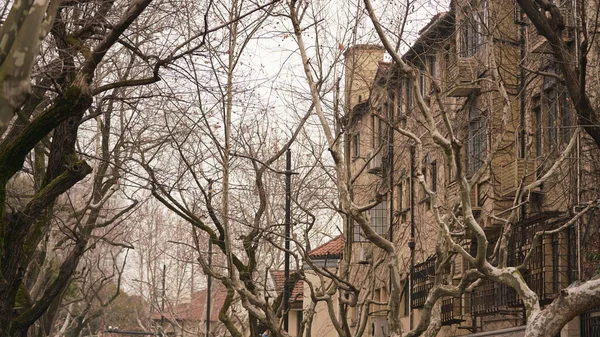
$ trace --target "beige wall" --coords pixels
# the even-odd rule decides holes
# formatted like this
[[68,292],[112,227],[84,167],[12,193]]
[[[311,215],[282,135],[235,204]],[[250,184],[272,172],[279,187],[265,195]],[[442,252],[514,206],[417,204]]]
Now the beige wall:
[[[333,337],[337,337],[337,333],[331,321],[327,306],[324,302],[319,302],[316,307],[311,327],[312,329],[312,336]],[[326,286],[328,284],[322,285],[318,276],[311,270],[306,270],[305,273],[307,280],[304,284],[304,302],[303,300],[304,310],[308,309],[311,301],[310,294],[310,289],[307,283],[312,283],[316,287],[321,287]],[[337,300],[334,303],[334,308],[337,308]]]
[[379,62],[383,60],[384,50],[383,46],[373,45],[357,45],[348,49],[345,53],[345,86],[346,107],[349,111],[357,104],[368,99]]

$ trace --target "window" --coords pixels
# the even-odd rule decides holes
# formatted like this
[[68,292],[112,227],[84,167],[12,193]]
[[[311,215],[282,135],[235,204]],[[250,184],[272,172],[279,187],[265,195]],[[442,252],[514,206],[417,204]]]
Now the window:
[[384,138],[385,134],[384,129],[384,123],[381,118],[377,118],[377,123],[378,127],[377,131],[378,139],[377,146],[379,147],[383,145],[384,143]]
[[469,120],[467,146],[467,156],[466,160],[467,168],[467,174],[470,175],[474,174],[482,165],[487,155],[487,127],[485,117],[480,110],[476,108],[471,108],[469,115]]
[[411,109],[412,94],[411,89],[411,83],[410,79],[407,78],[405,81],[406,93],[406,114],[409,114]]
[[426,93],[426,86],[425,69],[423,68],[421,68],[419,72],[419,90],[422,97],[425,97]]
[[557,119],[558,115],[556,91],[553,87],[545,92],[545,97],[547,113],[548,132],[547,133],[547,141],[549,148],[555,145],[557,140]]
[[353,231],[352,236],[353,242],[364,242],[368,241],[362,234],[362,232],[360,226],[357,222],[352,219],[350,219],[350,223]]
[[421,193],[419,202],[421,203],[425,203],[425,210],[430,210],[430,200],[429,195],[426,190],[425,187],[429,182],[428,169],[427,165],[428,166],[430,162],[430,155],[428,152],[425,157],[423,165],[422,164],[421,172],[425,181],[425,186],[420,184],[419,183]]
[[389,103],[385,103],[387,104],[388,110],[386,116],[392,120],[394,119],[397,114],[396,110],[397,110],[396,98],[394,93],[393,92],[390,96],[390,98]]
[[397,185],[396,197],[397,195],[397,201],[396,208],[398,211],[402,211],[405,208],[404,203],[404,184],[405,183],[401,182]]
[[376,148],[376,117],[373,113],[371,116],[371,146],[373,149]]
[[483,44],[484,40],[483,33],[483,26],[482,21],[485,21],[487,9],[487,5],[486,1],[481,1],[479,5],[480,13],[472,8],[466,10],[462,21],[460,30],[461,38],[461,57],[469,57],[475,55],[478,50],[479,46]]
[[436,161],[433,161],[431,164],[431,187],[432,191],[436,192],[437,190],[437,177],[438,179],[437,165]]
[[[396,115],[400,120],[404,118],[402,103],[401,97],[403,96],[400,94],[398,96],[394,95],[394,104],[396,113],[395,117]],[[399,91],[401,93],[401,88],[400,86]]]
[[353,155],[355,158],[360,156],[360,133],[355,133],[352,138],[353,154]]
[[371,222],[371,226],[377,234],[384,236],[388,233],[388,225],[387,221],[388,209],[388,204],[387,199],[385,195],[381,202],[371,209],[369,211],[370,218]]
[[428,56],[427,58],[428,72],[432,79],[435,79],[436,75],[436,60],[435,56]]
[[538,158],[542,155],[542,117],[541,110],[540,101],[539,97],[535,97],[533,105],[533,110],[535,121],[535,154]]
[[559,99],[561,108],[561,138],[564,143],[568,143],[570,140],[572,132],[571,131],[572,126],[571,123],[572,104],[568,93],[565,87],[561,92]]

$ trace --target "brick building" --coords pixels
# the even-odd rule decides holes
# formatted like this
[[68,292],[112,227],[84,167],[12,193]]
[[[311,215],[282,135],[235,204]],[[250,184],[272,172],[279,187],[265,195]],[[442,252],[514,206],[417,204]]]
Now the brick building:
[[[435,210],[445,212],[462,207],[457,173],[428,133],[427,124],[416,100],[419,95],[447,136],[444,115],[462,145],[459,168],[471,185],[469,200],[475,217],[490,241],[488,259],[495,259],[496,243],[508,228],[505,219],[514,212],[505,260],[510,267],[521,264],[530,247],[535,233],[555,229],[566,223],[589,202],[598,198],[597,149],[583,132],[574,137],[576,115],[565,88],[559,79],[556,62],[545,41],[516,9],[513,1],[452,1],[449,11],[435,16],[421,32],[417,40],[401,58],[417,70],[414,78],[402,73],[391,63],[383,62],[384,48],[373,45],[356,45],[346,52],[346,95],[348,131],[345,137],[351,157],[352,191],[356,203],[380,202],[369,210],[371,225],[377,233],[393,241],[400,257],[400,270],[406,270],[401,307],[401,321],[404,332],[417,324],[429,291],[435,282],[457,282],[471,265],[457,254],[451,254],[451,268],[436,272],[436,251],[438,226]],[[551,303],[559,291],[575,282],[590,278],[596,270],[598,212],[592,211],[563,231],[544,236],[522,268],[523,277],[539,297],[541,306]],[[513,289],[484,279],[473,291],[458,298],[448,297],[441,300],[441,336],[521,336],[526,322],[522,302]],[[352,283],[368,285],[361,290],[362,301],[369,299],[380,303],[387,302],[390,278],[385,263],[375,263],[385,255],[362,235],[359,227],[350,226],[345,238],[352,247]],[[585,313],[567,325],[561,336],[600,336],[594,313]],[[366,329],[368,336],[386,336],[388,324],[384,305],[371,304]],[[567,3],[561,7],[566,25],[564,36],[575,51],[577,30],[574,10]],[[478,243],[468,229],[451,228],[464,249],[474,253]],[[413,142],[397,129],[408,130],[422,139],[422,150],[416,154]],[[553,169],[555,173],[542,184],[526,190],[522,189]],[[427,187],[436,194],[436,204],[415,178],[418,172],[425,179]],[[359,315],[350,308],[349,319],[351,328],[357,327],[352,315]],[[596,83],[598,75],[590,71],[590,83]]]

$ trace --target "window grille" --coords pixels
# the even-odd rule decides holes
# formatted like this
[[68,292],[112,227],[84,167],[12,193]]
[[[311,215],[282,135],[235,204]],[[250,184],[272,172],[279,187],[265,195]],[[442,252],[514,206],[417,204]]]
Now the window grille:
[[533,109],[535,121],[536,128],[535,141],[535,155],[539,158],[542,154],[542,141],[543,137],[542,132],[542,116],[540,102],[539,97],[535,98],[533,103],[534,107]]
[[471,109],[468,134],[467,147],[467,171],[468,175],[474,174],[482,165],[487,155],[487,125],[485,117],[479,109]]
[[370,218],[371,222],[371,226],[375,231],[378,234],[383,236],[387,235],[389,224],[388,226],[387,216],[389,212],[388,204],[386,196],[382,201],[370,210],[369,211]]
[[350,219],[352,227],[353,232],[352,235],[353,242],[367,242],[368,240],[366,239],[362,233],[362,231],[359,224],[355,221],[351,219]]
[[485,2],[482,2],[481,8],[482,14],[472,8],[467,10],[461,24],[460,32],[461,34],[461,57],[469,57],[476,54],[480,45],[484,44],[483,27],[482,22],[486,9]]

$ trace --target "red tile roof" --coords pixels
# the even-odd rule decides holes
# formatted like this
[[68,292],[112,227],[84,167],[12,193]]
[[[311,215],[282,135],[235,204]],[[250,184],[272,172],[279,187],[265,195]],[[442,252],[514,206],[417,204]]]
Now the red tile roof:
[[343,235],[339,235],[333,239],[319,246],[312,250],[308,253],[311,258],[315,259],[331,257],[335,257],[339,258],[343,254],[345,242]]
[[[171,320],[204,321],[206,317],[206,302],[207,290],[205,289],[194,293],[193,292],[191,301],[187,303],[183,303],[176,306],[170,310],[165,309],[164,319]],[[226,288],[218,282],[213,282],[211,292],[211,311],[210,320],[214,322],[219,321],[218,317],[219,311],[223,305],[227,294]],[[153,320],[160,320],[162,316],[160,313],[155,313],[151,316]]]
[[[282,293],[285,281],[285,274],[283,270],[270,270],[271,275],[275,283],[275,290],[278,294]],[[291,292],[290,297],[290,302],[301,301],[303,300],[303,281],[298,279]],[[290,280],[295,280],[296,279],[295,275],[296,271],[290,271]]]

